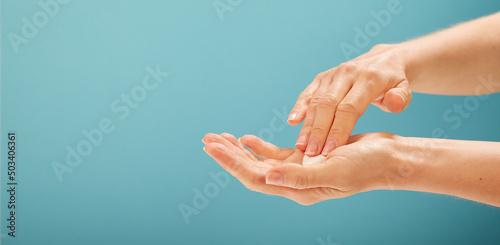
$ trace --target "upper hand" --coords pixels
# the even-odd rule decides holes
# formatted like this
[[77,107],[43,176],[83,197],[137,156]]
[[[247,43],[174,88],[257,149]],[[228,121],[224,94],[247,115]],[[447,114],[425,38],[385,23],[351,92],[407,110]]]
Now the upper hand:
[[358,118],[362,115],[371,103],[383,110],[389,112],[398,113],[404,110],[409,104],[411,100],[411,93],[405,71],[405,60],[402,53],[396,45],[377,45],[370,51],[350,61],[319,74],[313,81],[300,95],[294,107],[291,111],[288,121],[290,125],[299,125],[304,119],[304,123],[295,147],[305,152],[308,156],[315,156],[319,154],[326,155],[336,148],[345,144],[353,130]]

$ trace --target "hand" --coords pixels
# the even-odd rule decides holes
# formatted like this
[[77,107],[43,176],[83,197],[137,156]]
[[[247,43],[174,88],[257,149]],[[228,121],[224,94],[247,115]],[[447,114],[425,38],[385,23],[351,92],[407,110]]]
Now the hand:
[[[310,205],[324,200],[349,196],[359,192],[386,188],[388,184],[385,177],[397,164],[396,143],[398,136],[386,133],[363,134],[350,137],[347,145],[338,148],[330,153],[324,162],[306,166],[302,166],[303,152],[297,149],[286,148],[282,149],[255,136],[248,135],[244,136],[238,141],[234,136],[225,133],[220,135],[207,134],[202,141],[206,144],[204,150],[226,170],[234,176],[249,189],[267,194],[283,196],[304,205]],[[243,145],[247,146],[251,151],[247,150]]]
[[320,73],[313,81],[300,95],[289,116],[288,122],[292,125],[299,125],[304,119],[304,123],[295,146],[309,156],[315,156],[321,153],[326,156],[334,149],[347,143],[349,136],[352,132],[357,120],[365,111],[371,103],[383,110],[389,112],[398,113],[404,110],[409,104],[411,100],[411,93],[405,72],[406,68],[405,60],[399,46],[393,45],[377,45],[369,52],[351,61],[342,64],[327,71]]

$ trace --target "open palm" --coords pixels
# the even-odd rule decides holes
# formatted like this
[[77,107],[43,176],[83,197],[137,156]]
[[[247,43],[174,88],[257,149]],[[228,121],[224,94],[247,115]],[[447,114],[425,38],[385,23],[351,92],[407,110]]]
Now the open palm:
[[[255,191],[273,195],[279,195],[293,200],[304,205],[308,205],[328,199],[342,197],[346,194],[336,189],[328,187],[320,187],[304,189],[299,189],[266,184],[266,175],[270,169],[276,166],[286,164],[293,164],[301,166],[304,153],[298,149],[286,148],[280,148],[270,143],[266,142],[255,136],[247,135],[241,137],[239,141],[231,134],[224,133],[220,135],[214,134],[206,134],[202,141],[206,144],[205,151],[220,164],[223,168],[234,176],[249,189]],[[251,151],[247,150],[243,145],[247,146]],[[314,168],[312,165],[307,168]]]

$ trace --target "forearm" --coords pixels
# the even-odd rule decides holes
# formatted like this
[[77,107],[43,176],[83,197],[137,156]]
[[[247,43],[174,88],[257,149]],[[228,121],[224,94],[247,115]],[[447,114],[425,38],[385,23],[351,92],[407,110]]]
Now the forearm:
[[[398,181],[399,185],[395,188],[417,191],[437,193],[451,195],[484,203],[500,207],[500,143],[494,142],[465,141],[437,139],[413,138],[404,138],[401,149],[402,154],[400,156],[407,169],[404,181]],[[401,176],[400,168],[397,173]]]
[[[416,92],[436,94],[471,95],[492,93],[500,91],[500,27],[500,12],[492,15],[458,25],[448,29],[420,38],[396,45],[401,51],[407,62],[406,72],[412,91]],[[496,86],[485,85],[481,80],[489,78],[496,82]]]

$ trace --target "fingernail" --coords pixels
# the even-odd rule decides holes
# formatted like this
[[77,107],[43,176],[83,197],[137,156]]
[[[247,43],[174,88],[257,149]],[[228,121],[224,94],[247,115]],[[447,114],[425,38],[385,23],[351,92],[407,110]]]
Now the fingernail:
[[335,140],[331,139],[332,140],[328,140],[322,152],[322,155],[326,156],[327,155],[336,148],[336,144]]
[[266,175],[266,184],[277,185],[283,185],[284,181],[284,178],[282,174],[278,172],[271,172]]
[[288,118],[288,121],[295,120],[297,117],[298,116],[297,113],[291,113]]
[[301,135],[298,139],[296,143],[296,147],[298,145],[305,145],[307,142],[307,136],[308,135],[305,134]]
[[203,149],[205,152],[205,153],[209,154],[207,153],[205,147],[203,147]]
[[311,140],[308,144],[307,148],[305,152],[305,154],[311,156],[311,155],[315,155],[318,149],[318,145],[316,141],[317,140]]
[[204,140],[205,139],[200,140],[205,144],[206,144]]

